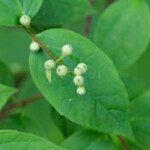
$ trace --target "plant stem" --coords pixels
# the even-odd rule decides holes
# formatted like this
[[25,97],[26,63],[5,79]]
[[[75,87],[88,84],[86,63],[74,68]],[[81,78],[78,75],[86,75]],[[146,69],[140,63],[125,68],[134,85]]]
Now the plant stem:
[[37,42],[42,49],[55,61],[57,61],[57,58],[53,52],[49,50],[49,48],[41,42],[39,38],[31,31],[31,29],[24,27],[23,27],[28,34],[29,34],[33,41]]
[[[90,30],[92,21],[92,16],[87,16],[86,19],[86,23],[85,28],[84,35],[87,36],[90,34]],[[90,0],[91,5],[93,5],[95,1],[96,0]]]
[[128,144],[123,137],[119,136],[118,137],[118,138],[120,142],[121,143],[124,150],[129,150],[129,148]]
[[30,104],[39,100],[43,97],[42,95],[38,93],[38,94],[35,95],[19,102],[12,104],[11,104],[6,107],[1,111],[0,112],[0,120],[4,119],[5,118],[10,114],[12,114],[10,113],[14,111],[14,110],[22,108]]

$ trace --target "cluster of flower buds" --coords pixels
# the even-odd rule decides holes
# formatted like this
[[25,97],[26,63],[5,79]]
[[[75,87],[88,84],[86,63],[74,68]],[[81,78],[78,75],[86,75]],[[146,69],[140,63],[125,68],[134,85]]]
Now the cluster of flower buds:
[[[53,60],[47,60],[44,65],[44,67],[46,71],[46,75],[49,81],[51,82],[51,71],[56,65],[60,60],[72,54],[73,49],[72,46],[67,44],[68,45],[64,45],[62,48],[61,53],[62,53],[60,57],[61,58],[56,61],[56,62]],[[67,75],[69,71],[68,67],[62,64],[60,66],[59,64],[56,70],[56,74],[61,77],[63,77]]]
[[[63,46],[61,52],[62,53],[60,57],[57,61],[52,60],[52,59],[45,61],[44,66],[46,74],[46,76],[49,82],[51,83],[51,72],[53,68],[55,68],[59,61],[64,58],[72,54],[73,49],[72,46],[71,46],[67,44]],[[59,64],[56,70],[56,74],[61,77],[65,76],[67,75],[69,71],[68,67],[62,64],[60,66]],[[32,51],[36,51],[37,50],[33,50],[35,47],[33,46]],[[33,45],[32,43],[31,44],[30,47],[32,47],[31,45]]]
[[[72,46],[69,44],[67,44],[63,46],[61,50],[61,54],[60,58],[56,61],[55,61],[51,59],[45,61],[44,65],[46,76],[49,82],[51,83],[51,72],[54,67],[55,69],[55,67],[58,63],[59,62],[66,57],[70,56],[72,54],[73,50]],[[73,73],[75,76],[73,80],[74,83],[77,87],[77,94],[82,95],[84,95],[86,92],[86,90],[84,86],[84,79],[82,75],[86,73],[87,69],[87,65],[83,63],[79,63],[74,69]],[[56,70],[57,75],[61,77],[66,76],[69,72],[69,71],[68,67],[62,64],[58,66]],[[31,18],[27,15],[24,15],[20,17],[20,24],[27,28],[30,26],[31,22]],[[36,52],[40,50],[40,45],[35,41],[33,41],[30,45],[30,49],[32,52]]]
[[80,95],[84,95],[86,92],[86,90],[84,86],[84,78],[85,77],[81,76],[87,72],[87,65],[84,63],[79,63],[74,69],[74,74],[75,76],[73,80],[74,83],[77,87],[77,93]]
[[[63,77],[67,75],[67,74],[71,72],[75,77],[74,77],[73,81],[74,83],[77,87],[77,94],[82,95],[84,95],[86,92],[86,90],[84,86],[84,79],[82,75],[86,73],[87,71],[87,65],[83,63],[80,63],[75,67],[73,72],[69,70],[69,69],[66,65],[62,64],[58,65],[62,59],[63,60],[66,57],[70,56],[72,54],[73,50],[72,46],[68,44],[67,44],[63,46],[61,50],[61,56],[55,61],[52,59],[46,60],[44,64],[45,72],[47,78],[50,83],[51,83],[51,75],[52,69],[54,69],[57,65],[56,73],[58,76]],[[40,47],[38,43],[34,41],[30,44],[30,49],[32,52],[36,52],[39,51]]]

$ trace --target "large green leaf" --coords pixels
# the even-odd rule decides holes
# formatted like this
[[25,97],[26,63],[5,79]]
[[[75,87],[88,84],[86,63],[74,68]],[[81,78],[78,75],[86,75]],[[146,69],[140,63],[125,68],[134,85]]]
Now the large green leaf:
[[123,69],[133,64],[141,55],[145,50],[148,44],[150,35],[150,12],[148,7],[146,3],[142,0],[120,0],[122,1],[118,1],[109,7],[100,18],[97,24],[94,35],[93,34],[93,39],[97,45],[105,51],[119,69]]
[[137,98],[133,100],[130,107],[131,115],[131,123],[136,140],[136,144],[141,146],[142,147],[146,150],[149,150],[150,146],[150,115],[150,91],[147,92],[141,95]]
[[116,150],[118,149],[112,141],[107,136],[106,138],[99,134],[99,133],[91,131],[81,131],[83,132],[78,132],[74,134],[65,140],[62,145],[65,148],[71,150],[76,150],[78,145],[78,150]]
[[90,13],[92,8],[91,9],[90,2],[87,0],[54,0],[44,0],[43,3],[43,4],[39,12],[35,18],[34,17],[33,23],[34,25],[39,26],[39,25],[42,26],[46,27],[51,26],[66,24],[68,22],[75,21],[81,18],[84,19],[85,19],[86,15]]
[[37,86],[46,98],[58,112],[68,118],[72,121],[89,128],[100,131],[111,133],[115,133],[127,136],[131,134],[130,126],[128,122],[128,100],[127,93],[113,65],[113,64],[107,56],[91,42],[83,37],[73,32],[67,30],[57,29],[48,30],[38,35],[40,39],[45,45],[51,49],[58,55],[60,55],[60,50],[63,45],[67,43],[71,44],[74,48],[73,55],[64,61],[67,66],[72,69],[80,62],[86,63],[88,67],[88,71],[85,77],[85,86],[87,90],[87,94],[83,96],[77,95],[75,86],[73,83],[73,76],[69,76],[62,78],[58,77],[54,70],[52,73],[52,83],[50,84],[47,80],[45,75],[45,71],[43,65],[45,61],[49,58],[44,52],[34,53],[30,53],[30,63],[31,73],[34,81]]
[[0,0],[0,25],[14,26],[18,24],[19,18],[20,17],[25,14],[30,16],[32,18],[37,13],[41,6],[42,2],[42,0]]
[[63,149],[57,146],[43,138],[30,134],[14,131],[8,130],[7,130],[4,130],[0,131],[0,149],[5,150],[34,150],[32,149],[41,150],[63,150]]
[[5,104],[6,104],[9,99],[16,91],[16,89],[10,87],[0,84],[0,111]]

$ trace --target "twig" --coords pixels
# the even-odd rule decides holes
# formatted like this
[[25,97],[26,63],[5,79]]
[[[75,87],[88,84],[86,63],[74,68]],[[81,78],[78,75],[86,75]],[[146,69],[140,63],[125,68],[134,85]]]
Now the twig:
[[[86,23],[85,28],[84,35],[87,36],[89,35],[92,21],[92,16],[87,16],[86,19]],[[93,5],[95,1],[96,0],[90,0],[91,5]]]
[[33,41],[37,42],[42,49],[55,61],[57,61],[57,58],[53,52],[49,50],[49,48],[41,42],[39,38],[30,30],[32,29],[26,28],[24,26],[25,31],[29,34]]
[[121,143],[124,150],[129,150],[129,148],[128,144],[123,137],[119,136],[118,137],[118,138],[120,142]]
[[39,100],[43,97],[41,94],[37,94],[29,98],[13,104],[11,104],[6,107],[1,111],[0,112],[0,120],[4,119],[6,117],[12,112],[17,109],[18,109],[22,108],[30,104]]

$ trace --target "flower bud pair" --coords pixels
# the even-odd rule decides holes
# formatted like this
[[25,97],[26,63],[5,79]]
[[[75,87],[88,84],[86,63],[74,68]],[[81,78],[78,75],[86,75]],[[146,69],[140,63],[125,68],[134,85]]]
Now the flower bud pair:
[[87,71],[87,65],[84,63],[80,63],[75,67],[74,72],[74,74],[77,75],[81,75],[86,73]]

